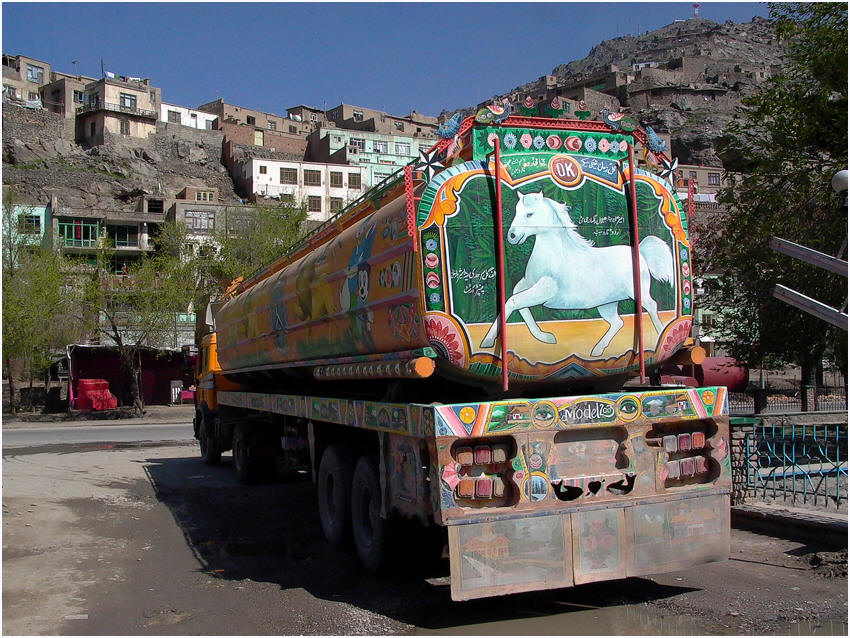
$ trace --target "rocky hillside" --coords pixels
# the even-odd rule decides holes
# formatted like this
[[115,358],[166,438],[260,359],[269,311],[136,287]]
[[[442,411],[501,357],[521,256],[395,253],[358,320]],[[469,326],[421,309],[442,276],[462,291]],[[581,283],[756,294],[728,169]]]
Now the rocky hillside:
[[159,123],[156,134],[145,140],[133,139],[131,144],[110,144],[86,149],[74,142],[73,123],[58,114],[3,104],[3,184],[15,184],[20,202],[37,205],[49,203],[51,195],[57,195],[61,206],[89,210],[133,211],[140,196],[147,195],[170,198],[187,186],[218,187],[220,200],[235,203],[234,185],[221,161],[222,149],[222,133]]

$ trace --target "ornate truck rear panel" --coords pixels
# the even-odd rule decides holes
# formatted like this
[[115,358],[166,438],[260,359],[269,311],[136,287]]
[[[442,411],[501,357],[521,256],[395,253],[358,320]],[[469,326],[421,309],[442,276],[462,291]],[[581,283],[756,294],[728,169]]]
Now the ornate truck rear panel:
[[[631,228],[629,200],[629,150],[634,141],[631,135],[582,129],[583,122],[548,122],[548,128],[520,118],[511,118],[499,127],[476,126],[461,136],[459,146],[469,145],[474,159],[456,161],[430,179],[420,200],[417,219],[424,281],[425,320],[432,345],[466,377],[480,381],[499,378],[501,365],[498,337],[498,271],[494,225],[495,191],[500,188],[504,222],[508,362],[511,384],[554,383],[614,388],[639,368],[631,240],[638,231],[645,357],[648,365],[667,359],[688,338],[692,320],[691,262],[685,214],[671,186],[662,177],[634,168],[638,229]],[[498,181],[494,153],[497,141],[501,150]]]
[[460,600],[681,569],[702,563],[727,559],[729,548],[729,492],[732,486],[726,389],[713,387],[433,406],[245,392],[220,392],[221,404],[377,431],[381,440],[383,513],[416,516],[448,526],[453,599]]

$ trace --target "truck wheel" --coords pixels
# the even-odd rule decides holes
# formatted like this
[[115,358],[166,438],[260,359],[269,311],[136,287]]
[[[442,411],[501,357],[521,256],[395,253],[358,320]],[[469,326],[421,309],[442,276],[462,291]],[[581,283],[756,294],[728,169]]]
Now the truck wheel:
[[199,414],[198,418],[199,422],[198,435],[201,456],[205,464],[211,466],[220,465],[221,453],[217,448],[214,437],[211,436],[209,418]]
[[354,471],[351,487],[351,509],[353,533],[356,549],[362,564],[370,572],[378,572],[384,566],[389,544],[389,535],[388,522],[380,516],[382,501],[377,460],[375,456],[362,456],[358,461]]
[[248,459],[248,437],[246,431],[241,426],[237,426],[234,431],[233,442],[233,455],[234,465],[239,483],[245,485],[249,485],[257,483],[260,477],[257,465]]
[[352,479],[353,461],[350,455],[343,446],[335,445],[327,447],[322,456],[319,468],[317,484],[318,496],[318,508],[324,536],[333,547],[340,548],[350,536],[351,505],[350,491]]

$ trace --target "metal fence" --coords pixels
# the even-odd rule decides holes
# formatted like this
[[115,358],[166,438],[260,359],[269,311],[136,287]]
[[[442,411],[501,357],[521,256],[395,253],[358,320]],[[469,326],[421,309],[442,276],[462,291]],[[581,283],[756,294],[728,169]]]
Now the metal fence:
[[789,505],[847,512],[847,449],[848,439],[846,422],[811,425],[775,424],[755,421],[751,432],[747,433],[745,440],[746,482],[748,490],[755,492],[756,498],[766,502],[777,502]]
[[[798,412],[802,411],[802,404],[799,391],[787,389],[783,390],[767,390],[757,389],[744,392],[737,392],[729,393],[729,405],[730,413],[734,415],[767,414],[781,414]],[[847,411],[847,396],[846,389],[842,386],[836,387],[819,387],[815,398],[817,411]]]

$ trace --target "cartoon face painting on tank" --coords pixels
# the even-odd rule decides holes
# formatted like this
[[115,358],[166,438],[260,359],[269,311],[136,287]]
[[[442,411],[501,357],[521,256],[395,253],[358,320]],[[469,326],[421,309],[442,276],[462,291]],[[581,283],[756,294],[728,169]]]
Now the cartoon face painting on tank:
[[[663,178],[635,167],[634,171],[638,227],[637,255],[632,248],[629,146],[635,139],[625,130],[605,132],[568,123],[547,128],[534,128],[529,121],[515,125],[469,127],[460,145],[474,150],[434,176],[424,191],[417,212],[427,329],[433,347],[468,376],[493,378],[501,375],[501,342],[498,301],[499,268],[495,238],[496,189],[494,151],[498,139],[501,155],[499,169],[503,226],[508,365],[512,380],[531,383],[590,379],[633,373],[639,368],[636,308],[639,296],[645,360],[650,364],[667,359],[689,336],[692,318],[691,256],[685,214],[672,186]],[[639,285],[635,286],[634,262],[639,266]]]

